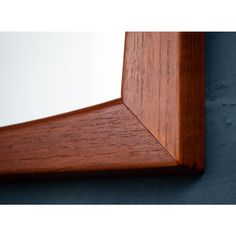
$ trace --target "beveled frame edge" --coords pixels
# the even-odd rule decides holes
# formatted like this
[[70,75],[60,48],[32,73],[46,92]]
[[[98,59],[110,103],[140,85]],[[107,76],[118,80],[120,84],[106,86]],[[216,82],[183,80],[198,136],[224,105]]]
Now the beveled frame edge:
[[[28,176],[31,175],[30,179],[36,177],[36,178],[49,177],[60,177],[87,176],[92,176],[97,175],[98,172],[100,176],[106,176],[110,174],[121,175],[119,174],[129,175],[134,173],[137,174],[147,173],[152,174],[179,174],[198,173],[203,171],[203,156],[200,156],[201,160],[200,159],[201,165],[197,165],[192,163],[193,162],[188,163],[184,160],[178,161],[163,147],[150,131],[140,120],[135,114],[130,107],[125,104],[122,97],[113,101],[72,112],[67,113],[55,116],[21,124],[0,128],[0,140],[4,142],[4,140],[1,140],[1,135],[4,131],[8,132],[12,130],[20,130],[25,127],[37,124],[41,124],[56,119],[63,119],[69,116],[79,116],[87,112],[92,112],[95,110],[99,110],[108,107],[112,104],[116,105],[121,102],[133,116],[135,122],[138,120],[145,131],[141,131],[147,133],[148,133],[153,143],[153,137],[156,141],[156,142],[163,151],[164,153],[166,150],[165,158],[170,161],[163,161],[163,164],[159,161],[157,165],[149,166],[147,164],[149,161],[147,153],[147,162],[145,165],[144,163],[139,166],[134,165],[135,159],[132,164],[126,168],[123,166],[104,169],[104,168],[98,169],[94,168],[88,169],[84,171],[70,169],[70,168],[57,171],[57,170],[52,168],[46,171],[47,172],[42,171],[42,172],[35,170],[29,173],[25,172],[18,173],[14,171],[9,170],[8,173],[4,172],[1,173],[1,167],[0,170],[0,174],[2,179],[9,179],[17,177],[18,178],[19,176],[29,178]],[[186,83],[189,78],[189,75],[182,78]],[[181,115],[186,115],[186,112],[182,107],[182,111]],[[180,53],[182,61],[186,60],[186,57],[182,57],[182,54]],[[184,129],[184,122],[182,122],[181,129]],[[0,163],[4,164],[1,160],[1,152],[0,155]],[[181,90],[183,95],[186,90],[186,87],[185,90]],[[123,88],[123,83],[124,77],[122,80],[122,90]],[[187,87],[192,84],[187,83]],[[180,72],[184,75],[185,71]],[[204,71],[202,67],[200,72]],[[201,87],[201,91],[205,89]],[[201,112],[201,120],[203,114]],[[149,162],[153,164],[153,160]],[[179,137],[184,139],[184,136]],[[184,141],[182,148],[184,148]],[[0,152],[1,150],[1,143],[0,145]],[[15,145],[12,142],[11,145]],[[148,154],[148,150],[146,150]]]
[[[205,99],[204,76],[204,32],[127,32],[125,40],[125,50],[123,67],[122,88],[122,97],[124,104],[128,107],[144,126],[163,146],[171,156],[175,159],[178,166],[183,166],[201,173],[204,171],[204,121]],[[166,99],[172,101],[170,93],[176,93],[177,98],[176,109],[171,108],[171,115],[174,115],[175,124],[178,128],[176,134],[170,138],[180,140],[175,146],[175,151],[163,143],[163,139],[159,139],[161,135],[156,133],[152,126],[153,120],[158,123],[163,116],[157,113],[153,114],[149,107],[153,100],[160,100],[155,104],[157,105]],[[150,95],[150,84],[157,86],[156,80],[166,81],[169,75],[174,86],[161,97]],[[162,66],[165,72],[158,75],[154,67],[160,66],[159,72]],[[149,96],[148,104],[146,99],[136,99],[137,92],[141,94],[139,97]],[[150,62],[150,54],[154,54],[158,63]],[[167,132],[172,132],[173,124],[170,124],[169,129],[167,126]],[[144,119],[147,113],[152,119]],[[160,65],[160,61],[164,64],[169,60],[166,65]],[[161,104],[166,107],[169,102]],[[170,137],[166,136],[167,144]],[[151,46],[153,42],[158,46]],[[157,59],[163,57],[165,61]],[[169,64],[174,67],[169,69]],[[171,44],[176,46],[171,48]],[[161,86],[161,81],[158,85]],[[158,93],[156,89],[153,90]]]

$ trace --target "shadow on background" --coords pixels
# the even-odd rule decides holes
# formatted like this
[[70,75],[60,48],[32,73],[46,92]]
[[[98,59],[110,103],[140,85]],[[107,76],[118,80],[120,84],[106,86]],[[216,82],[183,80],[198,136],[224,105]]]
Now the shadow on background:
[[103,179],[88,179],[56,181],[9,183],[0,183],[0,203],[31,203],[38,204],[42,203],[87,204],[114,204],[118,203],[131,204],[192,204],[205,203],[209,204],[220,203],[236,204],[236,33],[206,33],[205,56],[206,86],[206,168],[205,173],[201,176],[170,176],[148,177],[109,178]]

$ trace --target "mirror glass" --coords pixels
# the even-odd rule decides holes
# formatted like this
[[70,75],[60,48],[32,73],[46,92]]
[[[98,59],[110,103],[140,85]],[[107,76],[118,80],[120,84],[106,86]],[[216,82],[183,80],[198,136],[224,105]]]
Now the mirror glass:
[[75,110],[105,102],[120,97],[124,46],[124,38],[125,34],[122,32],[117,33],[85,32],[46,33],[40,32],[29,33],[25,32],[15,33],[0,33],[0,127],[25,122]]

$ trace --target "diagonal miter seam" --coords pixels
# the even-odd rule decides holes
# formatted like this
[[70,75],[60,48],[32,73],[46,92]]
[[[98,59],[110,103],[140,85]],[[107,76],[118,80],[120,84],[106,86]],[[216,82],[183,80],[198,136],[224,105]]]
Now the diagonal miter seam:
[[169,152],[158,140],[152,133],[149,129],[145,127],[145,126],[133,112],[124,102],[122,98],[121,97],[122,102],[124,105],[133,115],[139,122],[148,133],[159,143],[162,148],[166,150],[166,151],[169,155],[174,161],[175,163],[176,161],[177,165],[181,165],[180,164]]

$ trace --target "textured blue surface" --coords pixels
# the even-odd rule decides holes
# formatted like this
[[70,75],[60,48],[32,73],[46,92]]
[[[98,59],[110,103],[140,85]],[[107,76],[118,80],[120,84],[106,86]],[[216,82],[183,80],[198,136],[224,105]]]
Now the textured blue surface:
[[206,167],[205,173],[201,176],[188,176],[142,177],[98,179],[92,179],[76,180],[23,183],[5,183],[0,184],[0,203],[105,203],[164,203],[168,204],[187,203],[193,204],[202,203],[236,203],[236,33],[206,33],[206,44],[205,48],[206,62]]

